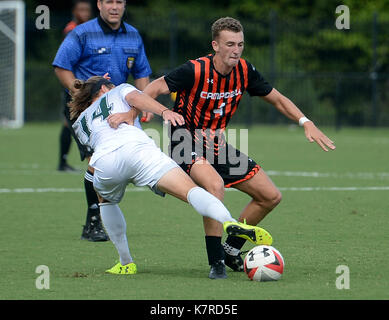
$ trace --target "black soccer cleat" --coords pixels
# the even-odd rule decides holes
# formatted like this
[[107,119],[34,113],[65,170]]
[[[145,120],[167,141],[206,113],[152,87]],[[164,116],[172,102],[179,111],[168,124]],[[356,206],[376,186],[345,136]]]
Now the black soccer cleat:
[[226,252],[224,252],[225,256],[225,265],[232,269],[234,271],[239,272],[243,272],[244,270],[244,265],[242,257],[241,258],[242,252],[238,252],[240,253],[236,256],[231,255]]
[[211,265],[209,276],[210,279],[223,279],[227,278],[226,270],[225,268],[225,264],[223,260],[219,260]]
[[82,240],[86,240],[94,242],[110,241],[109,237],[106,233],[102,225],[101,220],[96,220],[98,221],[91,222],[88,224],[83,226],[83,229],[81,237]]
[[76,169],[66,163],[62,164],[60,164],[57,169],[58,171],[69,172],[77,173],[80,171]]

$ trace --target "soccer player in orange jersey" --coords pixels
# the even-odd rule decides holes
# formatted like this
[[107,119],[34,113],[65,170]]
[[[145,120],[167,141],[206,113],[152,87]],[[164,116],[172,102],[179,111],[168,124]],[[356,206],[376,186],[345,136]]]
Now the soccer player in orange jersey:
[[[245,90],[252,96],[259,96],[287,117],[304,127],[306,138],[311,142],[315,142],[325,151],[336,149],[333,142],[316,127],[293,102],[270,85],[250,62],[241,57],[244,47],[244,34],[242,24],[232,17],[223,17],[212,24],[212,47],[215,53],[189,61],[150,83],[143,92],[155,98],[162,94],[178,92],[173,110],[184,116],[185,124],[182,128],[171,128],[170,136],[171,146],[171,156],[191,177],[194,181],[221,200],[224,200],[224,187],[232,187],[245,193],[252,198],[240,214],[239,221],[245,221],[250,225],[257,225],[261,220],[281,202],[281,193],[261,167],[252,159],[226,142],[224,132],[228,124],[238,107]],[[235,271],[243,271],[243,262],[240,251],[246,240],[238,237],[228,237],[223,245],[221,244],[222,228],[211,219],[204,217],[205,239],[209,263],[211,265],[210,278],[225,278],[212,275],[225,274],[225,264]],[[127,120],[125,114],[117,114],[114,124]]]

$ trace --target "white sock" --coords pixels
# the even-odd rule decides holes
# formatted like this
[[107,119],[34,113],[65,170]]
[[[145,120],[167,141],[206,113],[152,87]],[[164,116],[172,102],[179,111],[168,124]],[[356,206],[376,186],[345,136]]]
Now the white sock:
[[230,245],[226,243],[223,243],[223,247],[226,253],[233,256],[238,256],[238,255],[240,252],[240,250],[236,248],[235,248]]
[[122,212],[118,205],[119,204],[107,203],[100,203],[100,212],[103,224],[111,240],[115,246],[118,252],[120,259],[121,264],[125,265],[133,262],[130,252],[127,239],[126,232],[126,222]]
[[198,213],[202,215],[213,219],[223,223],[227,221],[236,221],[231,215],[227,209],[220,200],[202,188],[200,187],[194,187],[188,191],[187,197],[188,201]]

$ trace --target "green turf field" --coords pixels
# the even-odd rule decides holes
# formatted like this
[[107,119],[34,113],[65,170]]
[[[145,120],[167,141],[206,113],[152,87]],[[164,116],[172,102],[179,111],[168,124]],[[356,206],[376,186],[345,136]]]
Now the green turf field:
[[[249,130],[249,154],[262,165],[282,192],[283,201],[263,222],[262,226],[272,233],[274,245],[283,255],[286,265],[281,281],[262,283],[249,281],[245,274],[228,271],[228,280],[212,281],[207,278],[209,270],[207,263],[201,217],[189,206],[169,196],[163,199],[146,190],[129,187],[121,206],[127,220],[129,242],[140,273],[134,276],[117,276],[105,274],[105,270],[114,264],[117,255],[112,243],[93,243],[79,240],[86,210],[83,189],[83,173],[74,174],[56,172],[60,123],[30,124],[19,130],[0,129],[0,208],[1,216],[0,259],[0,299],[192,299],[197,300],[226,299],[239,300],[264,299],[389,299],[389,269],[389,129],[344,129],[338,132],[330,128],[323,130],[336,142],[336,151],[326,153],[306,141],[302,129],[297,127],[254,127]],[[229,190],[225,196],[225,203],[236,218],[249,199],[246,195]],[[50,274],[49,289],[37,289],[36,280],[40,275],[34,271],[41,265],[48,266]],[[338,289],[336,285],[337,276],[336,270],[341,264],[349,268],[349,289]],[[79,159],[74,143],[69,163],[83,170],[85,166]],[[252,248],[247,243],[245,249]]]

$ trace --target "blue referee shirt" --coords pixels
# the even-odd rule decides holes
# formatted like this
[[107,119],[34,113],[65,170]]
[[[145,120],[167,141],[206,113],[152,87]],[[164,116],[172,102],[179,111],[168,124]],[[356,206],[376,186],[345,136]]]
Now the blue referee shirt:
[[102,76],[108,72],[112,83],[116,85],[127,82],[130,73],[134,79],[146,77],[151,74],[151,69],[145,51],[142,39],[137,29],[126,23],[122,22],[119,30],[112,30],[98,15],[98,17],[78,26],[71,31],[64,40],[59,48],[52,65],[61,68],[72,71],[77,79],[86,80],[92,76]]

